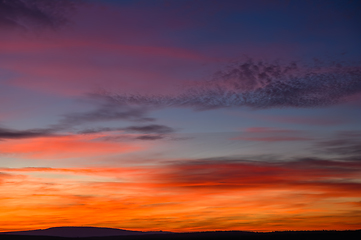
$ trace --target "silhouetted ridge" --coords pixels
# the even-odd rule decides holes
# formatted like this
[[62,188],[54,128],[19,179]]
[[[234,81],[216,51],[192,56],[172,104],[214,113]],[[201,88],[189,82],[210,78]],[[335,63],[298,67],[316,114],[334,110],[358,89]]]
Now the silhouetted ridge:
[[[0,240],[77,240],[78,237],[83,237],[82,240],[184,240],[197,240],[208,239],[206,240],[219,239],[262,240],[303,240],[338,239],[357,240],[361,239],[361,230],[333,231],[287,231],[265,232],[226,231],[189,232],[185,233],[157,232],[151,232],[131,231],[119,229],[107,228],[85,227],[57,227],[41,230],[26,231],[20,232],[15,232],[0,234]],[[87,234],[94,234],[90,237],[80,236],[81,235],[69,237],[72,234],[78,234],[83,231]],[[54,236],[45,235],[50,233],[54,234],[59,231],[62,233],[62,236]],[[112,234],[116,233],[117,235],[104,236],[104,234]],[[67,233],[68,237],[66,237],[64,233]]]
[[134,231],[112,228],[90,227],[51,227],[53,228],[25,231],[7,232],[3,234],[17,235],[38,236],[43,236],[66,237],[105,237],[116,236],[133,235],[156,234],[160,234],[165,232],[150,232]]

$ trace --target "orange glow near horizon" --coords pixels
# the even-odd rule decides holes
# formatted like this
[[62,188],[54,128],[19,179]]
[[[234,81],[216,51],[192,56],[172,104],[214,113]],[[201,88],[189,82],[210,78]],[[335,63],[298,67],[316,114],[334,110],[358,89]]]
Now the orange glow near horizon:
[[[186,164],[185,162],[183,166],[175,165],[116,168],[0,168],[1,204],[0,221],[1,231],[25,230],[61,226],[87,226],[110,227],[134,230],[192,231],[221,230],[271,231],[280,230],[325,230],[360,229],[361,223],[358,209],[361,196],[357,182],[360,178],[359,171],[344,171],[341,175],[328,167],[309,169],[309,172],[302,172],[300,167],[295,167],[290,164],[279,166],[260,165],[247,163]],[[335,183],[336,177],[345,179],[342,183]]]

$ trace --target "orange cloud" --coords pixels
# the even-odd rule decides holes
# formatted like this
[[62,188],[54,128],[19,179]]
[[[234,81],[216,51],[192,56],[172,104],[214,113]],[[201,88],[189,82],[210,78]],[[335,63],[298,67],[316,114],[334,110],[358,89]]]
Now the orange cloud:
[[0,143],[0,152],[7,154],[13,154],[26,156],[26,158],[51,159],[70,158],[94,156],[109,154],[125,153],[138,150],[142,148],[140,145],[137,145],[128,143],[124,143],[101,141],[96,140],[100,136],[88,135],[81,135],[75,136],[66,136],[46,137],[29,139],[15,140],[8,140]]

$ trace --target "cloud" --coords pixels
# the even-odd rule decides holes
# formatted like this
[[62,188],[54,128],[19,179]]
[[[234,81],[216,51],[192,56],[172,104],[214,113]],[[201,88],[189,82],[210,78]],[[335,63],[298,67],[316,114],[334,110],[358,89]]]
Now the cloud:
[[75,9],[80,2],[79,0],[56,0],[58,1],[50,0],[0,0],[0,29],[11,29],[15,28],[19,29],[44,28],[49,28],[54,29],[65,24],[69,23],[68,16],[69,12]]
[[357,189],[361,186],[358,181],[361,170],[361,165],[359,162],[347,161],[336,161],[313,158],[300,158],[293,161],[278,161],[260,162],[232,159],[234,160],[190,160],[171,164],[166,170],[159,180],[167,187],[173,186],[173,187],[189,189],[224,191],[241,190],[281,189],[306,190],[309,192],[322,192],[327,195],[332,196],[339,196],[344,195],[361,197]]
[[114,128],[104,127],[101,127],[97,128],[90,128],[84,129],[80,131],[76,132],[79,134],[89,134],[100,133],[116,131],[120,131],[123,129],[121,128]]
[[109,127],[100,128],[86,129],[78,133],[84,133],[82,134],[91,133],[96,133],[103,132],[116,131],[133,132],[147,134],[164,134],[171,133],[175,131],[176,130],[172,128],[164,125],[152,124],[151,125],[139,126],[131,126],[124,128],[107,128]]
[[83,134],[105,133],[106,132],[115,132],[115,134],[111,134],[101,138],[102,140],[109,141],[136,140],[134,139],[143,140],[156,140],[163,139],[176,130],[172,128],[164,125],[151,124],[153,125],[137,126],[132,126],[124,128],[97,128],[87,129],[77,132]]
[[302,131],[283,129],[274,128],[260,127],[251,127],[253,128],[248,128],[243,131],[238,137],[232,138],[232,140],[258,141],[265,142],[269,142],[290,141],[301,141],[312,140],[312,138],[306,137],[304,133]]
[[50,130],[52,129],[38,129],[20,130],[16,130],[5,128],[0,128],[0,139],[15,139],[32,138],[37,137],[52,136],[53,134],[54,133]]
[[[143,107],[133,106],[121,106],[111,101],[102,99],[99,101],[92,102],[97,107],[92,110],[81,112],[76,112],[64,114],[58,123],[51,125],[46,128],[37,129],[17,130],[6,128],[0,128],[0,139],[18,139],[42,137],[59,136],[61,132],[68,132],[64,135],[72,135],[71,131],[76,127],[86,124],[98,123],[100,122],[121,120],[125,121],[144,122],[154,121],[155,119],[145,116],[148,114],[148,110]],[[80,134],[88,134],[101,133],[113,131],[134,132],[145,134],[168,134],[175,131],[171,128],[163,125],[152,124],[154,125],[136,126],[132,126],[125,128],[111,128],[107,127],[89,128],[77,132]]]
[[271,121],[277,122],[281,122],[295,124],[309,125],[328,126],[339,125],[345,123],[349,121],[345,116],[334,116],[333,118],[325,117],[319,117],[311,116],[313,117],[297,116],[291,116],[293,117],[287,116],[276,116],[258,115],[260,116],[255,116],[255,118],[264,119]]
[[324,153],[343,158],[352,159],[356,160],[361,161],[361,131],[341,131],[334,137],[326,141],[321,141],[315,144],[316,151]]
[[104,102],[101,106],[94,110],[83,112],[71,113],[65,114],[58,124],[52,126],[55,128],[66,128],[70,126],[74,126],[86,123],[90,123],[106,121],[123,120],[139,122],[143,122],[154,121],[154,118],[145,117],[148,112],[147,108],[139,107],[121,106],[111,102]]
[[164,125],[160,125],[152,124],[154,125],[138,126],[131,126],[123,129],[126,131],[130,132],[134,132],[143,134],[145,135],[137,136],[136,135],[135,139],[142,140],[156,140],[163,139],[176,130],[172,128]]
[[238,62],[221,71],[217,72],[212,80],[200,82],[195,82],[186,87],[179,94],[171,95],[120,94],[115,94],[109,93],[105,95],[119,102],[119,104],[163,107],[188,107],[200,110],[231,107],[249,107],[257,109],[278,108],[290,107],[299,108],[322,107],[347,102],[349,97],[359,94],[361,94],[361,66],[347,66],[340,63],[333,63],[329,65],[316,63],[311,66],[302,66],[298,63],[294,62],[283,64],[276,62],[249,60],[242,62]]
[[136,139],[143,140],[157,140],[162,139],[165,137],[162,135],[141,135],[143,136],[136,137]]
[[1,183],[3,179],[8,178],[6,177],[10,176],[10,174],[2,172],[0,172],[0,183]]
[[155,125],[139,126],[133,126],[125,128],[124,130],[132,132],[149,133],[154,133],[163,134],[170,133],[174,132],[174,129],[167,126],[162,125],[158,125],[154,124]]
[[95,176],[114,177],[118,178],[125,177],[135,177],[140,174],[140,175],[146,173],[146,169],[138,168],[134,167],[118,168],[114,167],[110,168],[98,168],[94,167],[88,168],[62,168],[40,167],[27,167],[23,168],[0,168],[1,173],[5,176],[10,173],[14,173],[16,172],[20,173],[33,172],[43,172],[58,173],[74,175],[86,175]]
[[[251,161],[239,159],[220,160],[210,159],[189,159],[182,161],[169,162],[163,165],[141,166],[106,168],[89,167],[85,168],[45,168],[41,167],[19,168],[0,168],[0,171],[5,173],[22,172],[48,172],[68,174],[97,176],[112,177],[117,178],[126,176],[148,187],[160,190],[164,188],[168,188],[174,191],[179,188],[204,190],[211,189],[223,191],[262,189],[280,189],[307,190],[307,192],[324,192],[330,195],[339,196],[344,195],[339,190],[343,191],[350,190],[349,195],[361,196],[358,190],[360,186],[359,180],[361,171],[361,163],[353,161],[340,161],[317,158],[300,158],[290,161]],[[115,185],[124,183],[112,183]]]
[[147,116],[149,109],[141,106],[128,106],[120,105],[111,99],[101,98],[91,96],[85,100],[92,102],[96,109],[80,112],[75,112],[64,114],[58,122],[49,126],[46,128],[39,129],[17,130],[5,128],[0,128],[0,139],[18,139],[57,136],[76,136],[76,134],[84,134],[91,135],[104,133],[96,139],[107,141],[130,140],[138,139],[141,140],[156,140],[164,138],[176,130],[172,128],[164,125],[157,124],[139,125],[134,125],[127,127],[89,127],[82,130],[76,130],[85,125],[110,121],[116,121],[147,122],[155,121],[155,119]]
[[26,156],[27,159],[58,159],[84,157],[92,157],[107,154],[120,154],[139,150],[143,148],[143,146],[129,143],[121,143],[101,141],[99,140],[99,136],[95,135],[87,136],[80,136],[72,135],[70,136],[58,136],[50,138],[46,137],[42,137],[30,139],[26,139],[10,140],[0,143],[0,153],[5,154],[15,154],[19,156]]
[[[142,229],[157,229],[160,222],[166,229],[191,230],[200,227],[207,229],[227,228],[231,229],[240,226],[245,229],[260,229],[260,223],[263,230],[288,229],[294,227],[309,229],[331,229],[339,225],[340,221],[348,223],[342,227],[356,228],[360,218],[358,207],[361,195],[359,182],[361,167],[360,163],[347,161],[336,161],[312,158],[285,162],[281,161],[254,162],[240,159],[226,160],[204,159],[188,159],[183,161],[169,162],[163,165],[145,165],[108,168],[96,167],[64,168],[1,168],[0,172],[10,173],[13,179],[1,187],[5,197],[0,199],[1,205],[7,210],[2,213],[5,217],[9,216],[11,221],[0,222],[6,227],[21,222],[28,225],[36,219],[38,224],[49,224],[49,216],[63,216],[53,224],[92,225],[99,222],[99,217],[106,220],[106,224],[120,224],[128,228],[137,228],[142,224]],[[222,219],[222,226],[215,225],[218,221]],[[311,221],[303,221],[311,216]],[[82,219],[77,216],[87,216]],[[123,214],[112,214],[118,212]],[[67,181],[63,181],[66,176]]]

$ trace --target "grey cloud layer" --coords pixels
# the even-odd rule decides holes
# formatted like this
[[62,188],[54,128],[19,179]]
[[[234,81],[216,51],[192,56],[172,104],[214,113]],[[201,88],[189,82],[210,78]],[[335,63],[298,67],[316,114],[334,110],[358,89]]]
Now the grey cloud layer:
[[282,64],[274,62],[247,60],[247,61],[235,64],[222,71],[217,72],[214,79],[207,81],[194,83],[177,95],[107,94],[115,100],[124,105],[134,105],[164,107],[188,107],[201,110],[216,108],[233,107],[240,107],[244,106],[258,109],[269,108],[295,107],[297,108],[320,107],[337,104],[346,101],[347,98],[361,93],[361,66],[344,66],[339,63],[334,63],[328,66],[300,66],[296,63]]
[[41,27],[56,28],[68,22],[67,14],[77,6],[81,2],[78,0],[0,0],[0,28],[16,28],[27,29],[35,27]]

